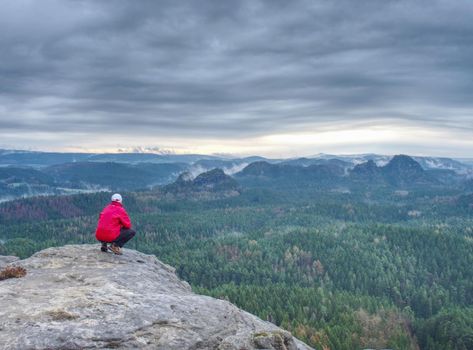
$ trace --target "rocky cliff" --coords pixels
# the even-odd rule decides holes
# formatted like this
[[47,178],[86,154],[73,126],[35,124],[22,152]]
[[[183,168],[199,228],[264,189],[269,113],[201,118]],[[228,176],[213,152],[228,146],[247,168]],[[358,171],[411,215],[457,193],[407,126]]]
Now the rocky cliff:
[[27,276],[0,281],[0,349],[72,349],[182,349],[249,350],[254,349],[305,350],[312,349],[296,339],[289,333],[240,309],[228,302],[192,293],[190,286],[175,275],[173,268],[161,262],[152,256],[126,249],[123,256],[100,252],[98,245],[73,245],[63,247],[46,249],[25,260],[2,259],[4,263],[24,267],[27,271]]

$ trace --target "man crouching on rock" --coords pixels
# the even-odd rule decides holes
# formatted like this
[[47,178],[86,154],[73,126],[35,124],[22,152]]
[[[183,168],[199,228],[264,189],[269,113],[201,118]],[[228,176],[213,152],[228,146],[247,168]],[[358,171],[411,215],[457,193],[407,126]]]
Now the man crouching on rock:
[[[106,253],[108,248],[114,253],[120,255],[122,254],[121,249],[127,241],[134,237],[135,231],[131,227],[131,221],[125,209],[122,204],[122,198],[120,194],[114,194],[111,198],[111,203],[104,208],[100,214],[96,231],[96,239],[101,242],[102,242],[101,251]],[[111,243],[111,246],[107,247],[107,243]]]

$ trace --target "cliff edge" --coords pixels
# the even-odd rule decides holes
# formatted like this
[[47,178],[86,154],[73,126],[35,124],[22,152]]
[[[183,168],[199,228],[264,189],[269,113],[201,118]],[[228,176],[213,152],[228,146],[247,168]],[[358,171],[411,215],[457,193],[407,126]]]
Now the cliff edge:
[[21,266],[27,270],[27,276],[20,278],[13,278],[0,281],[0,349],[63,349],[153,349],[180,350],[189,349],[242,350],[263,349],[286,350],[307,350],[311,348],[296,339],[289,333],[238,308],[229,302],[193,293],[188,283],[180,280],[175,274],[173,268],[161,262],[153,256],[127,249],[122,256],[99,252],[99,245],[70,245],[43,250],[24,260],[8,259],[10,265]]

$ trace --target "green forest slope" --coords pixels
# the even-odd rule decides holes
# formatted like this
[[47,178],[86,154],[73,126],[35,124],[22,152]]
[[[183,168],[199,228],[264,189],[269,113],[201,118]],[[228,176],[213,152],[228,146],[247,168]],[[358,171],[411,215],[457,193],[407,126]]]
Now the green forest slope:
[[[127,247],[152,254],[168,264],[175,266],[180,277],[190,282],[197,292],[227,299],[246,310],[285,328],[317,349],[349,350],[369,348],[414,349],[473,349],[473,201],[471,196],[451,193],[374,193],[368,192],[350,193],[294,191],[278,192],[268,190],[246,189],[238,196],[220,199],[166,199],[158,192],[124,193],[124,201],[138,234]],[[98,214],[109,198],[109,193],[36,198],[0,204],[0,254],[10,254],[25,257],[43,248],[71,243],[94,243],[94,232]]]

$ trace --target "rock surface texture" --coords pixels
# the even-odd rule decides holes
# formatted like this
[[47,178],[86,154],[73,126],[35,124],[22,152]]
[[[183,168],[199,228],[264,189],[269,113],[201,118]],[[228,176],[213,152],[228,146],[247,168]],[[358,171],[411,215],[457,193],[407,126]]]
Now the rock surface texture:
[[27,276],[0,281],[0,349],[63,349],[180,349],[250,350],[255,349],[294,350],[312,349],[295,338],[291,334],[240,309],[228,302],[192,293],[189,284],[178,279],[173,268],[161,262],[152,256],[126,249],[123,256],[100,252],[98,245],[72,245],[58,248],[50,248],[37,253],[28,259],[15,261],[10,264],[26,268]]
[[4,268],[4,267],[13,262],[18,260],[18,257],[12,256],[0,256],[0,269]]

